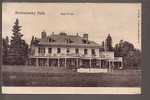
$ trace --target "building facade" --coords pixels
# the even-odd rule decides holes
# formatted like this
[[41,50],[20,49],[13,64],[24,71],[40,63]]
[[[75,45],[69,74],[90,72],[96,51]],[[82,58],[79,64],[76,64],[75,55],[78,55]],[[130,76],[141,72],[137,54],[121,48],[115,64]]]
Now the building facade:
[[[43,66],[52,67],[62,67],[70,69],[85,68],[97,68],[104,69],[109,68],[107,69],[122,68],[123,66],[122,61],[122,57],[116,57],[114,56],[114,52],[111,50],[109,50],[111,44],[108,44],[109,43],[111,43],[112,39],[110,42],[107,38],[104,44],[102,45],[88,39],[88,34],[83,34],[83,36],[79,36],[78,32],[76,35],[69,35],[66,33],[62,32],[58,34],[56,34],[52,33],[51,35],[47,36],[47,34],[44,30],[41,34],[41,38],[39,38],[33,37],[31,41],[29,59],[29,65],[38,66],[45,67]],[[104,45],[107,41],[108,42],[107,44],[108,45]],[[110,38],[110,35],[107,36]]]

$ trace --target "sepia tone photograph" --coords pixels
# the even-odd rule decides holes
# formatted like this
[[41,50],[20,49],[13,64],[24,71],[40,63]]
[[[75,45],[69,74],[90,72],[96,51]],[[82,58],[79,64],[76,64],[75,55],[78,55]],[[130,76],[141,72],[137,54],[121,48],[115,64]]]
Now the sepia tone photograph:
[[141,59],[142,55],[141,44],[141,3],[2,3],[2,81],[2,92],[5,93],[49,93],[47,94],[55,93],[59,93],[63,94],[67,93],[82,94],[86,93],[91,94],[141,94],[142,67],[143,67]]

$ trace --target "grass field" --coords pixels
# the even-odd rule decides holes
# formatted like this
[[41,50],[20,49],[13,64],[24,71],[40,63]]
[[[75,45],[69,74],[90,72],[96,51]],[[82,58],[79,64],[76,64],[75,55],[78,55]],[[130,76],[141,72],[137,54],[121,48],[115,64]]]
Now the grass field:
[[141,71],[139,70],[114,70],[113,72],[105,73],[79,73],[75,72],[59,73],[50,73],[46,72],[42,73],[37,72],[39,73],[24,72],[10,72],[4,71],[3,74],[3,85],[6,86],[54,86],[77,87],[136,87],[141,85]]

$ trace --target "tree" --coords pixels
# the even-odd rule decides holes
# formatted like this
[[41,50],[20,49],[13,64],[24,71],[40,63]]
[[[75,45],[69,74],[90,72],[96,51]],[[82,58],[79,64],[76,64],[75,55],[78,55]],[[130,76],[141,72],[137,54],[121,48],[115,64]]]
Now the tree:
[[115,48],[115,55],[118,56],[125,56],[129,53],[127,52],[134,50],[134,45],[133,44],[126,41],[120,40],[120,41],[117,45],[116,43],[114,50]]
[[133,44],[126,41],[121,40],[120,42],[116,44],[114,49],[115,53],[115,56],[122,57],[123,57],[123,64],[125,69],[139,69],[141,66],[141,51],[133,47],[135,46]]
[[9,64],[14,65],[24,65],[26,62],[28,55],[28,45],[25,41],[25,40],[22,39],[23,35],[23,34],[20,33],[21,29],[21,26],[19,26],[19,21],[17,18],[13,26],[12,33],[13,31],[13,37],[12,35],[10,43],[9,56]]
[[141,54],[140,50],[136,49],[132,50],[134,51],[129,51],[127,55],[127,56],[124,57],[124,58],[126,62],[127,63],[125,63],[127,67],[128,65],[128,68],[133,69],[140,69],[142,65],[141,64]]
[[2,41],[2,53],[3,51],[2,56],[2,63],[5,64],[3,65],[8,64],[8,57],[9,43],[9,38],[7,37],[5,38],[3,38]]

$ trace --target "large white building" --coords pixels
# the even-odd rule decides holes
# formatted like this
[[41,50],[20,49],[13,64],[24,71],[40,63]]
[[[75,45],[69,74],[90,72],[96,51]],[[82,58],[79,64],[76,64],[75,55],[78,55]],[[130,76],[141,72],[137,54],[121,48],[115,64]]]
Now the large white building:
[[45,67],[43,66],[52,67],[61,67],[74,69],[81,68],[97,68],[104,69],[109,68],[107,69],[117,68],[121,68],[123,64],[122,63],[122,57],[115,57],[113,51],[109,50],[109,41],[107,41],[107,39],[111,38],[109,34],[106,40],[102,45],[88,39],[88,34],[83,34],[83,36],[79,36],[78,32],[76,35],[69,35],[66,33],[62,32],[58,34],[56,34],[52,33],[51,35],[47,36],[46,32],[44,30],[41,34],[41,38],[37,38],[33,37],[31,43],[30,47],[29,62],[30,65],[38,66]]

